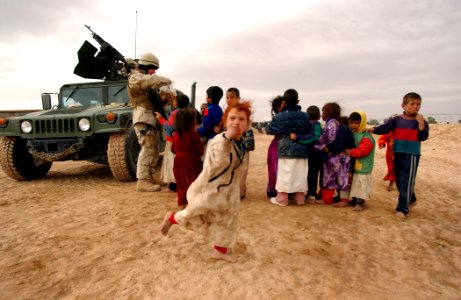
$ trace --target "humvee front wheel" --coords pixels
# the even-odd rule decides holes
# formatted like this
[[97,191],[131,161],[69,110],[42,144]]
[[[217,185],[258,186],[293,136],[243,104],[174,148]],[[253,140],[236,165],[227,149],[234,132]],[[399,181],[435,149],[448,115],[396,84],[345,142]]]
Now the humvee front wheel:
[[46,176],[52,165],[52,162],[47,162],[43,160],[36,158],[30,154],[26,147],[27,141],[18,137],[3,137],[0,141],[0,164],[4,172],[10,177],[16,180],[21,181],[40,179]]
[[108,160],[111,172],[116,179],[123,182],[132,181],[136,180],[136,168],[138,156],[141,148],[138,142],[136,134],[132,126],[128,131],[120,133],[114,133],[110,135],[107,152]]

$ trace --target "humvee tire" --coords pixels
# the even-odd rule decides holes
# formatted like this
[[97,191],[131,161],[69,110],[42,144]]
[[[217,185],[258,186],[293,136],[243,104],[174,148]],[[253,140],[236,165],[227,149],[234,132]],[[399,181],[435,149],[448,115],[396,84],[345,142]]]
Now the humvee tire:
[[0,141],[0,164],[4,172],[10,177],[19,181],[23,181],[39,179],[45,177],[52,165],[52,162],[47,162],[43,160],[35,158],[30,154],[26,147],[27,141],[21,138],[5,136]]
[[114,133],[110,135],[107,151],[108,162],[113,176],[119,181],[124,182],[136,180],[136,169],[138,156],[141,148],[138,142],[136,134],[132,126],[128,131],[119,133]]

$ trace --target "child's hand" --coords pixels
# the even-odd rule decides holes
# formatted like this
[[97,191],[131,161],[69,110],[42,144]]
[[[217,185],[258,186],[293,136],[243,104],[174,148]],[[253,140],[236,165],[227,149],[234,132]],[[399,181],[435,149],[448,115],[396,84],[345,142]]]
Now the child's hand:
[[297,139],[297,135],[294,133],[290,133],[290,138],[291,140],[296,141]]
[[425,120],[423,116],[424,115],[418,114],[415,117],[415,119],[418,123],[419,130],[424,130],[425,124]]
[[415,117],[416,121],[420,122],[424,122],[425,120],[423,115],[421,114],[417,114]]
[[222,132],[222,129],[221,125],[218,125],[214,127],[213,130],[217,135],[218,133]]
[[366,127],[365,132],[373,133],[374,129],[374,127],[369,127],[371,128],[367,128]]
[[350,154],[351,149],[344,149],[344,153],[348,155]]
[[158,119],[162,118],[161,114],[159,112],[155,111],[154,113],[156,117],[156,119]]
[[239,128],[237,126],[235,127],[231,127],[227,128],[225,135],[227,138],[232,139],[240,139],[241,135],[242,137],[243,132],[241,132]]
[[420,131],[421,130],[425,129],[424,128],[425,122],[425,120],[423,116],[424,115],[418,114],[415,117],[415,119],[418,123]]

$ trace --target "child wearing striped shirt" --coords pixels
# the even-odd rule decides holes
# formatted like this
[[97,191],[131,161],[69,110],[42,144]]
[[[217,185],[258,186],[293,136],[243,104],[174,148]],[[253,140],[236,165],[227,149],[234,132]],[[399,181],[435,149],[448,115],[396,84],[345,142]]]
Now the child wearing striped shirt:
[[401,106],[404,110],[403,114],[390,118],[386,123],[368,130],[370,132],[380,135],[393,132],[394,136],[394,142],[393,146],[394,156],[394,164],[396,183],[399,193],[398,204],[396,210],[396,216],[405,219],[411,208],[416,205],[416,197],[414,191],[415,181],[421,153],[421,141],[425,141],[428,137],[429,133],[429,127],[423,116],[419,112],[422,100],[419,94],[412,92],[405,95]]

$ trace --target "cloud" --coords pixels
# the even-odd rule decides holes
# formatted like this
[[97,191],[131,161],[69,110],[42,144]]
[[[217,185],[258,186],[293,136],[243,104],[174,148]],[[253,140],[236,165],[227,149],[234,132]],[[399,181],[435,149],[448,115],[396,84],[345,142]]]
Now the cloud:
[[0,35],[0,73],[2,92],[16,89],[25,74],[31,74],[30,67],[40,71],[40,76],[35,76],[33,83],[36,95],[43,91],[42,86],[58,86],[68,80],[77,81],[81,79],[71,74],[76,61],[76,52],[85,39],[95,44],[82,24],[88,24],[126,56],[134,56],[134,12],[138,10],[137,56],[146,51],[154,52],[161,60],[160,74],[171,77],[178,88],[189,93],[192,82],[197,81],[197,99],[200,103],[208,86],[219,85],[225,88],[237,85],[244,97],[252,99],[258,109],[256,119],[264,119],[270,115],[268,100],[289,88],[297,88],[304,109],[309,104],[323,105],[326,101],[339,101],[347,112],[358,108],[366,110],[370,117],[386,116],[399,111],[401,96],[410,91],[419,92],[424,98],[424,107],[454,111],[453,105],[460,94],[461,61],[457,58],[461,52],[461,2],[457,0],[404,2],[395,0],[345,1],[332,0],[320,1],[268,1],[263,5],[245,1],[237,1],[220,8],[216,3],[203,0],[188,2],[174,0],[166,2],[138,1],[127,4],[122,1],[6,1],[1,2]]
[[[455,52],[461,50],[461,29],[459,24],[461,5],[453,1],[446,6],[426,1],[416,4],[397,1],[362,1],[330,2],[324,5],[320,4],[299,13],[296,17],[228,35],[207,45],[203,55],[196,54],[193,60],[182,61],[181,78],[198,78],[205,82],[222,82],[240,87],[242,91],[260,91],[265,98],[257,100],[265,103],[268,94],[276,95],[288,88],[297,88],[305,106],[309,101],[320,102],[330,100],[343,101],[347,106],[355,108],[357,103],[374,108],[373,114],[380,115],[384,105],[384,115],[399,109],[400,98],[408,91],[415,90],[430,96],[446,93],[446,82],[461,77],[461,63]],[[451,81],[452,90],[458,90]],[[387,107],[391,103],[395,108]]]
[[41,38],[50,35],[56,35],[67,29],[65,24],[70,22],[76,18],[96,16],[98,14],[98,18],[105,18],[98,12],[98,5],[96,1],[84,0],[72,0],[66,1],[44,0],[37,1],[17,0],[3,0],[0,5],[2,13],[0,20],[0,35],[2,42],[12,43],[17,42],[26,37],[37,37]]

